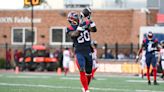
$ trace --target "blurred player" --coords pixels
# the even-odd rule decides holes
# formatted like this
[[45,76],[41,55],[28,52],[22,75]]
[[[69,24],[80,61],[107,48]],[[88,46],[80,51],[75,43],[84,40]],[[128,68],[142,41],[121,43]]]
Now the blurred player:
[[144,39],[142,45],[142,46],[139,51],[136,58],[138,59],[140,54],[142,51],[143,50],[147,51],[146,52],[145,56],[146,58],[147,71],[146,75],[147,73],[148,85],[151,85],[150,76],[149,72],[150,70],[150,64],[152,64],[153,68],[154,83],[154,85],[158,85],[157,81],[156,80],[157,69],[156,64],[157,66],[157,60],[155,56],[155,51],[159,51],[159,47],[158,40],[153,38],[153,33],[152,32],[148,32],[147,36],[148,37]]
[[65,48],[65,50],[63,52],[63,65],[65,76],[66,76],[69,70],[69,63],[71,60],[71,50],[70,52],[69,48]]
[[91,50],[90,46],[91,42],[90,32],[96,32],[97,30],[94,22],[87,18],[89,15],[90,17],[90,10],[89,10],[85,8],[85,9],[82,10],[80,17],[80,20],[77,13],[75,12],[70,12],[68,15],[68,20],[70,24],[70,25],[67,29],[67,34],[70,35],[73,41],[74,46],[75,50],[76,60],[77,58],[77,63],[80,73],[80,80],[82,85],[84,89],[84,91],[82,92],[89,92],[88,88],[88,84],[89,84],[91,79],[92,65],[92,57]]
[[162,70],[162,76],[161,77],[164,81],[164,41],[163,39],[160,43],[162,48],[160,50],[159,55],[158,62],[161,62]]
[[144,50],[142,50],[142,54],[140,56],[140,61],[139,59],[140,63],[141,67],[140,65],[141,69],[141,78],[145,77],[144,76],[144,75],[143,71],[146,66],[145,60],[146,61],[145,55],[146,51]]
[[94,41],[92,43],[93,52],[92,50],[92,58],[93,62],[92,75],[92,79],[95,79],[94,75],[98,67],[98,66],[97,62],[98,64],[97,59],[97,43],[98,42]]

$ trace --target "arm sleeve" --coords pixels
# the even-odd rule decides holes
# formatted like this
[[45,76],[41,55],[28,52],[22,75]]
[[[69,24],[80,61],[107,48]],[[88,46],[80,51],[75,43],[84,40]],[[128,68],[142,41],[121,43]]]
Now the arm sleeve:
[[91,21],[90,23],[90,27],[96,27],[96,26],[95,22]]
[[80,32],[75,30],[71,25],[70,28],[69,26],[66,30],[66,32],[70,37],[71,35],[71,38],[77,37],[78,36]]
[[90,21],[90,28],[89,28],[91,32],[97,32],[96,24],[92,21]]
[[90,20],[88,20],[83,22],[79,25],[82,27],[87,30],[91,31],[92,32],[97,32],[96,24],[92,21]]

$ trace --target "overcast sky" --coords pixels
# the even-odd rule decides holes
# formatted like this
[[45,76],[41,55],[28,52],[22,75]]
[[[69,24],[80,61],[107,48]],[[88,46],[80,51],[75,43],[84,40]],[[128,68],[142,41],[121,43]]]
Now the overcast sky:
[[0,0],[0,9],[22,9],[23,8],[24,0]]

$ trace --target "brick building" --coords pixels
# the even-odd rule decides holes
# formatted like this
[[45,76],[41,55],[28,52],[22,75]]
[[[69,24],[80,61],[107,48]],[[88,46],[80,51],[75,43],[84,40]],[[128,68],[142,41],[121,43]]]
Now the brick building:
[[[92,39],[97,40],[98,44],[103,45],[104,43],[111,44],[115,44],[116,42],[120,44],[128,44],[133,43],[137,45],[139,41],[138,35],[140,26],[150,25],[154,25],[156,22],[156,15],[158,11],[156,10],[151,10],[151,13],[149,14],[144,13],[139,10],[134,10],[128,9],[130,10],[93,10],[93,13],[92,18],[95,22],[97,26],[98,32],[92,34]],[[65,28],[68,24],[67,20],[67,14],[70,10],[37,10],[35,11],[34,12],[34,44],[43,44],[53,46],[58,46],[62,44],[65,45],[71,45],[70,40],[66,35],[65,32]],[[8,43],[10,47],[15,46],[23,46],[26,42],[27,46],[32,41],[31,32],[31,11],[27,10],[0,10],[0,47],[1,45],[0,51],[4,52],[4,48],[3,47],[5,43]],[[4,53],[1,53],[0,57],[4,56]]]

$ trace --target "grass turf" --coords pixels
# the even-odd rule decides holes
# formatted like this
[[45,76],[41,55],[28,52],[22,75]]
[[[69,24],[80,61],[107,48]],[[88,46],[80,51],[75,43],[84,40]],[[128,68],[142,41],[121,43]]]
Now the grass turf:
[[[42,73],[38,74],[32,73],[22,73],[15,75],[17,74],[7,73],[0,73],[0,92],[81,92],[81,86],[78,75],[70,75],[65,77],[64,75],[59,76],[55,74],[50,74]],[[90,85],[90,92],[164,92],[164,81],[158,78],[159,84],[161,85],[153,85],[153,83],[152,81],[152,85],[147,85],[147,81],[146,78],[142,79],[138,77],[130,76],[123,76],[119,75],[109,76],[102,76],[98,74],[97,73],[96,78],[98,80],[93,80],[91,84]]]

